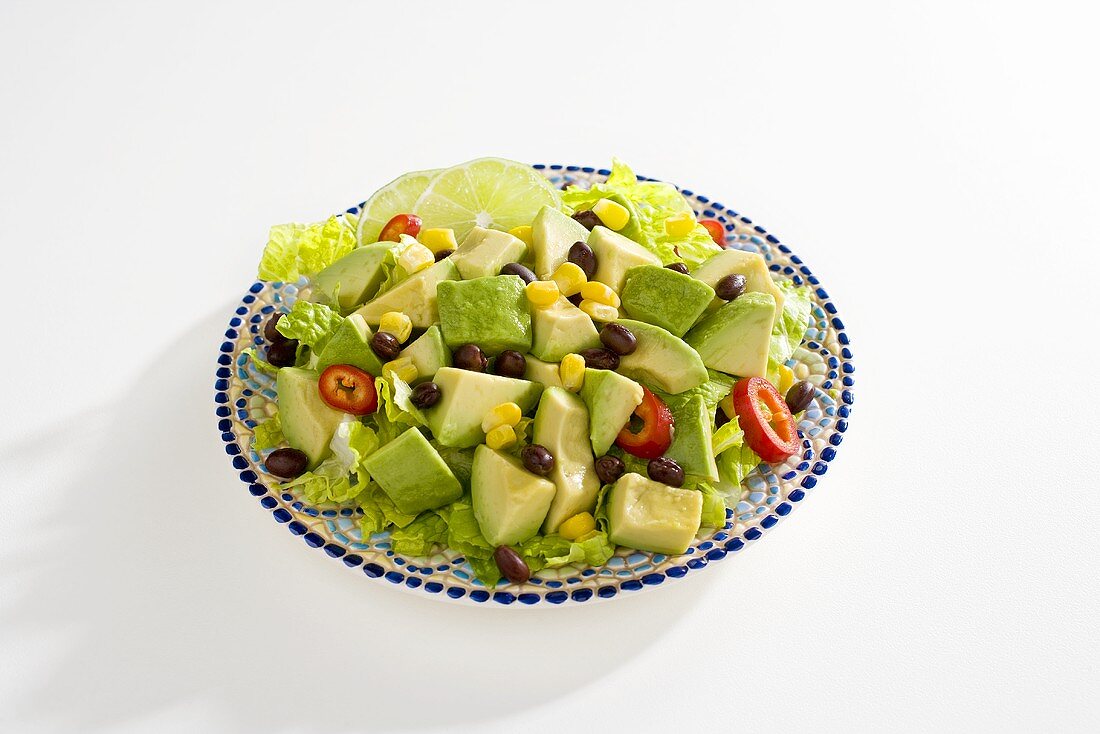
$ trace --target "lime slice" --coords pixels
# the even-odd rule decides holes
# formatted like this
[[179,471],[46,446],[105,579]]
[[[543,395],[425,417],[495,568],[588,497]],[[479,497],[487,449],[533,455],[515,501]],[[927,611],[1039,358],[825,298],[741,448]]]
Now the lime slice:
[[373,194],[365,203],[360,214],[357,235],[359,244],[375,243],[382,228],[394,215],[405,213],[413,213],[416,202],[431,181],[442,169],[429,170],[407,173],[394,180]]
[[560,194],[547,179],[526,164],[497,158],[482,158],[446,169],[435,176],[416,202],[414,212],[422,218],[425,227],[452,227],[459,242],[475,225],[507,231],[517,226],[530,224],[540,208],[546,204],[559,209],[561,205]]

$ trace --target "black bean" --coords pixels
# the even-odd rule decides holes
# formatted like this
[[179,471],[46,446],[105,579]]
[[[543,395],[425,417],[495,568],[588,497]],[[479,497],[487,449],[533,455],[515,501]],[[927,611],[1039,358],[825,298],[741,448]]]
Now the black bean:
[[300,450],[292,448],[279,448],[269,454],[264,463],[266,470],[272,474],[285,479],[292,479],[301,476],[307,469],[309,462],[308,456]]
[[600,338],[602,343],[609,349],[621,356],[629,355],[635,351],[637,344],[636,338],[628,328],[616,323],[608,323],[600,330]]
[[527,582],[530,578],[531,572],[529,566],[519,554],[509,546],[499,546],[494,553],[494,559],[503,576],[511,583],[520,584]]
[[454,353],[453,357],[454,365],[458,368],[476,372],[485,372],[488,361],[482,350],[477,345],[471,344],[463,344]]
[[514,378],[523,378],[526,371],[526,360],[523,354],[514,350],[505,350],[496,357],[493,364],[493,372],[497,375]]
[[263,332],[266,339],[271,343],[286,341],[288,338],[278,331],[276,326],[279,321],[286,314],[282,313],[275,313],[266,323]]
[[731,420],[730,418],[720,406],[716,409],[715,420],[716,427],[720,428]]
[[747,284],[745,276],[738,274],[733,274],[724,277],[718,281],[715,287],[716,295],[723,300],[730,301],[734,300],[744,292]]
[[513,262],[503,266],[500,271],[500,275],[515,275],[521,278],[527,284],[537,280],[535,273],[525,266],[519,263]]
[[676,262],[665,266],[666,268],[682,274],[688,274],[689,271],[685,263],[680,262]]
[[611,484],[618,480],[625,471],[625,464],[620,458],[610,455],[606,455],[597,459],[595,463],[595,467],[597,475],[603,484]]
[[614,370],[618,368],[620,360],[618,354],[611,350],[606,348],[591,348],[583,350],[579,354],[585,359],[585,367],[595,369]]
[[295,339],[286,339],[270,343],[266,351],[267,357],[267,361],[275,367],[287,367],[294,366],[296,359],[297,349],[299,345],[299,341]]
[[591,248],[585,242],[577,241],[570,248],[568,255],[568,261],[575,264],[583,270],[587,279],[592,279],[597,269],[597,260]]
[[539,476],[546,476],[554,469],[555,463],[554,456],[544,446],[537,444],[531,444],[521,449],[521,458],[524,465],[527,470]]
[[410,400],[415,407],[422,409],[426,409],[436,404],[439,400],[441,396],[441,390],[437,384],[433,382],[427,382],[417,385],[411,392]]
[[567,297],[567,300],[575,306],[579,307],[583,300],[583,296],[579,293]]
[[684,472],[677,462],[667,457],[659,457],[648,462],[647,471],[650,478],[655,481],[660,482],[673,487],[681,487],[684,481]]
[[814,397],[815,391],[814,385],[808,381],[804,380],[794,384],[788,391],[785,397],[787,405],[792,414],[796,414],[806,409]]
[[583,225],[586,229],[591,230],[596,226],[601,226],[603,222],[596,213],[590,210],[577,212],[573,215],[573,219]]
[[396,359],[400,353],[401,349],[400,343],[394,335],[384,331],[379,331],[374,334],[370,341],[370,346],[372,350],[378,357],[384,361],[390,361]]
[[435,261],[438,262],[452,255],[455,251],[452,249],[444,249],[435,253]]

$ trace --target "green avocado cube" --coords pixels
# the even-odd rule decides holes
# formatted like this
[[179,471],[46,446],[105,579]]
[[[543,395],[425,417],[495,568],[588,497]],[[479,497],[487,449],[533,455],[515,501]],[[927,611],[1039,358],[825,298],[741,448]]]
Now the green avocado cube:
[[682,340],[660,327],[635,320],[621,319],[615,322],[625,327],[635,336],[637,343],[633,353],[621,357],[618,370],[621,374],[668,393],[676,394],[696,387],[708,381],[709,377],[706,367],[698,353]]
[[533,336],[530,352],[540,359],[549,362],[559,362],[568,353],[579,353],[585,349],[600,347],[599,334],[590,316],[562,296],[555,303],[543,308],[533,308],[531,313]]
[[551,481],[527,471],[519,460],[508,454],[480,444],[475,450],[471,481],[473,510],[484,538],[493,546],[519,544],[537,535],[557,490]]
[[413,515],[448,504],[462,496],[462,487],[453,473],[434,448],[417,428],[412,427],[368,456],[363,462],[363,466],[402,513]]
[[610,491],[607,500],[609,539],[615,544],[646,551],[675,555],[684,553],[700,528],[703,503],[703,493],[694,489],[675,488],[629,472],[618,479]]
[[702,396],[696,395],[686,401],[675,401],[671,409],[674,421],[673,441],[664,455],[676,461],[686,473],[714,481],[718,480],[718,471],[713,451],[712,438],[714,417]]
[[590,418],[590,429],[592,449],[596,457],[604,455],[614,442],[622,428],[626,425],[637,406],[642,402],[644,395],[643,388],[636,382],[613,371],[589,368],[585,370],[585,376],[580,395],[587,406]]
[[662,327],[677,337],[681,337],[689,330],[715,297],[715,293],[712,287],[685,274],[662,267],[648,265],[632,268],[627,271],[626,280],[621,295],[622,307],[631,318]]
[[556,491],[542,528],[545,534],[555,533],[561,523],[579,513],[594,510],[601,483],[595,469],[589,436],[589,414],[584,402],[574,393],[559,387],[547,387],[543,393],[532,426],[532,442],[546,447],[555,459],[554,466],[547,478],[555,484]]
[[590,233],[587,243],[596,257],[597,267],[593,279],[608,285],[618,293],[622,291],[628,269],[638,266],[647,265],[662,266],[661,260],[657,256],[641,245],[614,231],[597,224]]
[[357,310],[371,326],[377,326],[385,312],[404,312],[410,319],[414,328],[426,329],[439,320],[437,304],[437,286],[440,282],[458,280],[459,273],[455,265],[447,258],[425,269],[415,273],[375,298]]
[[437,291],[439,318],[444,340],[449,348],[454,349],[465,344],[476,344],[490,357],[508,349],[525,352],[530,349],[532,342],[531,316],[523,280],[514,274],[477,278],[472,280],[440,282]]
[[701,357],[705,365],[715,370],[742,377],[756,376],[761,378],[766,376],[772,329],[776,307],[776,300],[768,293],[754,292],[744,294],[725,304],[705,318],[685,335],[685,340]]
[[382,363],[370,347],[370,341],[373,335],[372,330],[360,314],[355,313],[348,316],[337,328],[318,356],[317,371],[321,372],[331,365],[346,364],[354,366],[367,372],[376,377],[382,375]]
[[347,312],[375,295],[384,277],[383,262],[387,254],[395,247],[397,243],[385,242],[360,247],[334,262],[316,274],[313,279],[314,288],[324,294],[329,302],[335,301],[341,311]]
[[321,399],[318,387],[319,375],[316,371],[290,367],[279,369],[276,380],[276,386],[282,431],[291,447],[304,452],[309,459],[311,469],[329,454],[331,440],[344,415],[341,411],[331,408]]
[[536,215],[532,223],[532,249],[534,257],[534,271],[540,279],[548,279],[559,266],[567,261],[570,248],[577,242],[587,242],[589,231],[573,218],[550,206],[543,206]]
[[414,383],[430,380],[441,367],[448,367],[452,365],[452,353],[445,345],[440,329],[438,325],[433,325],[419,337],[401,351],[400,356],[410,358],[417,369],[418,375]]
[[441,397],[437,403],[423,412],[435,439],[442,445],[461,448],[471,447],[484,442],[486,434],[482,430],[482,420],[491,409],[502,403],[515,402],[525,414],[535,406],[543,389],[543,385],[525,380],[475,372],[451,367],[442,367],[435,373],[434,382],[440,387]]
[[526,254],[527,248],[523,241],[506,232],[475,226],[467,235],[449,259],[454,262],[463,279],[467,280],[498,275],[501,269],[505,264],[522,260]]
[[[758,253],[730,248],[717,253],[691,271],[690,276],[714,288],[721,279],[729,275],[740,274],[746,278],[746,293],[768,293],[775,299],[776,305],[775,324],[782,312],[785,299],[783,292],[772,278],[766,260]],[[726,302],[715,297],[707,311],[715,311]]]
[[524,379],[541,384],[545,386],[563,387],[560,377],[560,364],[556,362],[546,362],[528,353],[525,357],[526,366]]

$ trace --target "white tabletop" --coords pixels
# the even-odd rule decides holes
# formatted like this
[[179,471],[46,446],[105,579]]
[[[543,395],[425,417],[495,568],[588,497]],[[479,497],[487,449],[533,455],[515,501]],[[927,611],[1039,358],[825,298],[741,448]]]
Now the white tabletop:
[[[1100,261],[1096,14],[1079,3],[841,3],[756,4],[590,3],[146,3],[5,3],[0,6],[0,243],[4,274],[0,497],[0,730],[148,732],[930,730],[1098,730],[1098,579],[1096,274]],[[603,166],[616,154],[640,171],[710,194],[767,226],[811,265],[839,306],[855,351],[856,405],[839,456],[810,498],[761,542],[716,567],[645,594],[576,608],[470,608],[430,602],[345,570],[287,533],[246,493],[221,448],[211,401],[214,359],[227,319],[250,282],[270,223],[314,220],[360,200],[399,173],[485,156]]]

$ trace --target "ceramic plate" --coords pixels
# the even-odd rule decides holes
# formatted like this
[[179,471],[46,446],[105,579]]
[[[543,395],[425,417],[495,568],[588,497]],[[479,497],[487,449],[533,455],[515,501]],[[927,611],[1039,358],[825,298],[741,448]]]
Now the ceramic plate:
[[[474,578],[462,556],[450,551],[425,558],[399,556],[391,550],[388,533],[362,537],[354,507],[309,507],[295,491],[282,491],[276,479],[264,470],[260,456],[252,449],[254,426],[268,417],[276,399],[273,379],[256,371],[242,350],[262,343],[261,328],[273,311],[288,310],[306,284],[254,283],[229,322],[220,350],[215,383],[215,398],[218,427],[234,468],[262,509],[317,553],[328,556],[362,579],[457,603],[524,606],[575,604],[613,598],[670,583],[702,570],[756,542],[813,492],[841,445],[853,401],[853,368],[848,337],[827,292],[803,261],[766,230],[738,212],[693,191],[680,189],[699,216],[719,219],[726,229],[727,246],[762,253],[775,277],[811,286],[813,302],[810,328],[790,363],[797,378],[810,380],[816,387],[815,398],[798,423],[803,450],[782,464],[760,466],[747,477],[738,506],[727,510],[727,521],[722,529],[703,529],[685,554],[674,556],[622,549],[602,568],[567,566],[539,571],[528,583],[488,589]],[[609,175],[607,170],[578,166],[534,165],[556,185],[583,180],[598,181]]]

